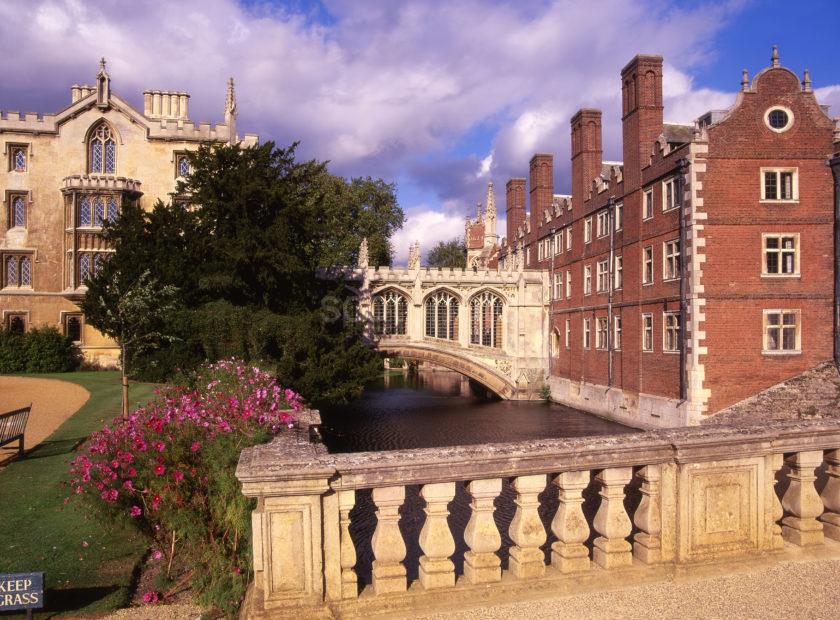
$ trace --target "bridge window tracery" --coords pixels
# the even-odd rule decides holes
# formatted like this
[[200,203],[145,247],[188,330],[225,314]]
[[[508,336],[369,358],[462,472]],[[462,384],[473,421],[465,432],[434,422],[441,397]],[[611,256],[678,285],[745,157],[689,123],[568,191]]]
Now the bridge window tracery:
[[374,296],[373,301],[374,333],[378,335],[406,335],[407,311],[408,304],[405,297],[394,291],[388,291]]
[[426,298],[425,307],[426,314],[425,321],[425,335],[429,337],[453,340],[458,340],[458,299],[446,291],[440,291]]
[[470,303],[471,317],[471,343],[498,348],[502,348],[502,327],[503,303],[500,297],[489,291],[485,291],[473,297]]

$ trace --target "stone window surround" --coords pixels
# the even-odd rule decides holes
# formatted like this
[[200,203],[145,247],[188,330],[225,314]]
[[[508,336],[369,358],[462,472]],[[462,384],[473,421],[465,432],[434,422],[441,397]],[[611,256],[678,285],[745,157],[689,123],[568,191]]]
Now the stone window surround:
[[[7,251],[0,251],[0,262],[2,265],[2,274],[0,274],[2,287],[2,292],[19,291],[30,291],[34,290],[34,274],[35,254],[33,250],[19,249],[6,249]],[[7,281],[7,260],[11,257],[17,257],[18,262],[17,269],[18,279],[20,279],[21,259],[25,257],[29,259],[29,283],[24,285],[15,283],[10,285]]]
[[[762,354],[768,356],[777,356],[800,355],[802,354],[801,332],[802,328],[801,309],[785,308],[775,308],[773,309],[764,309],[762,312]],[[768,349],[768,315],[771,314],[793,314],[796,320],[795,327],[795,349]],[[780,341],[782,338],[782,332],[780,328]]]
[[[766,127],[775,133],[783,133],[789,130],[794,125],[795,115],[791,109],[782,105],[773,105],[768,108],[763,115],[763,119]],[[787,115],[788,121],[784,127],[776,128],[771,125],[769,119],[770,114],[775,111],[782,111]]]
[[590,349],[591,341],[591,318],[583,318],[582,343],[583,349]]
[[610,224],[609,223],[609,212],[607,209],[603,209],[596,214],[596,238],[601,238],[606,237],[609,233]]
[[[801,256],[800,233],[788,233],[784,232],[778,233],[774,232],[772,233],[762,233],[761,256],[760,258],[762,267],[761,277],[770,279],[789,278],[801,278],[800,265]],[[767,271],[766,253],[767,254],[766,242],[768,238],[776,238],[780,240],[785,237],[794,237],[794,246],[793,250],[794,258],[794,269],[793,273],[771,273]],[[777,251],[780,255],[780,269],[781,267],[781,247]]]
[[622,320],[622,316],[613,316],[613,344],[612,349],[615,351],[621,351]]
[[[648,312],[641,314],[642,335],[642,339],[641,343],[643,352],[653,352],[654,349],[653,344],[654,340],[653,335],[653,314]],[[646,346],[648,339],[650,343],[650,347]],[[649,340],[647,337],[649,334]]]
[[[676,354],[680,353],[680,348],[681,344],[679,341],[681,329],[679,324],[680,316],[679,311],[663,311],[662,315],[663,319],[662,323],[663,345],[663,353],[670,354]],[[668,330],[677,330],[674,338],[677,342],[676,348],[668,348]],[[669,326],[669,318],[674,318],[676,327],[673,325]]]
[[584,295],[588,296],[592,294],[592,268],[591,264],[588,264],[583,267],[583,285]]
[[[678,280],[680,277],[679,239],[674,239],[663,242],[663,254],[662,258],[663,270],[663,282]],[[669,271],[669,257],[673,262],[673,269]],[[670,250],[668,246],[672,246]]]
[[[799,202],[799,182],[798,167],[760,167],[759,172],[760,202],[774,204],[794,204]],[[774,198],[766,198],[765,173],[777,173],[777,179],[783,171],[792,173],[792,198],[788,199]],[[777,181],[777,187],[781,187],[779,181]]]
[[8,329],[12,318],[18,316],[22,317],[24,321],[24,332],[29,331],[30,319],[30,312],[27,310],[4,310],[2,312],[3,328]]
[[596,350],[607,350],[607,344],[609,328],[608,317],[604,316],[596,317]]
[[613,290],[622,290],[623,286],[623,255],[618,255],[614,257]]
[[[642,286],[648,286],[654,284],[654,273],[653,266],[654,254],[652,245],[643,247],[642,256]],[[647,269],[648,265],[650,265],[650,269]],[[648,278],[648,273],[651,276]]]
[[596,285],[597,293],[603,293],[608,292],[610,276],[609,271],[609,260],[607,259],[596,262]]
[[591,216],[584,219],[584,243],[587,244],[591,242],[592,238],[592,218]]
[[[668,212],[679,207],[680,202],[676,193],[677,188],[676,183],[676,176],[662,181],[662,212]],[[671,187],[672,204],[668,207],[668,188]]]
[[572,295],[572,283],[571,270],[567,268],[566,273],[565,285],[566,291],[566,299],[570,299]]
[[[21,174],[29,172],[30,168],[30,159],[32,156],[32,150],[31,143],[25,142],[5,142],[3,154],[7,159],[8,171],[11,172]],[[15,151],[21,148],[25,150],[25,165],[24,170],[18,170],[15,168],[14,157]]]
[[84,330],[85,322],[83,313],[75,311],[60,311],[60,317],[59,322],[62,330],[62,334],[67,335],[67,322],[70,318],[77,317],[80,321],[80,340],[74,341],[74,344],[83,345],[84,343]]
[[33,203],[32,198],[32,192],[28,190],[6,190],[5,197],[6,230],[17,227],[11,225],[13,221],[13,215],[12,211],[14,198],[19,197],[23,197],[25,206],[24,213],[24,224],[23,228],[27,228],[29,217],[31,207]]
[[[185,178],[184,176],[180,174],[180,165],[182,158],[186,157],[188,151],[182,150],[174,151],[172,157],[174,176],[175,180],[181,180]],[[191,169],[188,161],[187,166]]]
[[566,318],[565,323],[565,347],[567,350],[571,349],[571,320]]
[[[643,211],[643,221],[651,220],[654,216],[654,195],[653,188],[648,188],[643,191],[643,201],[642,205]],[[647,207],[649,204],[650,208],[648,211]],[[648,202],[649,197],[649,203]]]

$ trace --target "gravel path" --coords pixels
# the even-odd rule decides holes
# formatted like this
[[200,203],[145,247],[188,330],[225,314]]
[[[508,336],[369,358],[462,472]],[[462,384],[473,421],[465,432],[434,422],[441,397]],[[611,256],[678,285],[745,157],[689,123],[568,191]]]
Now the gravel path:
[[[40,443],[51,434],[68,418],[81,408],[87,401],[90,395],[88,391],[76,384],[61,380],[10,376],[0,376],[0,413],[2,413],[32,404],[32,408],[25,432],[25,447],[28,451]],[[0,462],[7,456],[6,451],[0,448]],[[14,444],[15,451],[18,444]]]
[[787,562],[751,572],[703,579],[680,580],[585,594],[547,600],[515,602],[461,611],[427,615],[412,614],[412,618],[432,620],[526,618],[530,620],[564,618],[586,619],[623,618],[676,618],[685,619],[730,618],[810,618],[837,618],[840,613],[840,595],[837,588],[840,583],[840,559],[803,562]]

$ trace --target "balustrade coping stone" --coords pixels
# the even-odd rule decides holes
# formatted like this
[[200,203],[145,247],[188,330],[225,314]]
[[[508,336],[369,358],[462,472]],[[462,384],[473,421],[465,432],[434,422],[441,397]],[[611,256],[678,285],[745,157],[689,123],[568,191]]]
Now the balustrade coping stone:
[[321,421],[316,411],[298,414],[299,428],[282,432],[270,442],[243,450],[236,471],[246,495],[306,493],[302,481],[323,481],[308,486],[310,493],[319,493],[331,488],[335,490],[494,478],[674,462],[678,463],[721,460],[779,453],[832,449],[840,445],[840,420],[814,420],[731,426],[711,426],[653,430],[617,435],[533,440],[518,442],[385,451],[330,454],[324,445],[309,443],[308,425]]

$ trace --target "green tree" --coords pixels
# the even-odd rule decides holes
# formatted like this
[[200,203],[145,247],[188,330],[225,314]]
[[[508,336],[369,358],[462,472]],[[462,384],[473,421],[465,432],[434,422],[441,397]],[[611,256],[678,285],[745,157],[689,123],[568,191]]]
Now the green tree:
[[[110,269],[137,277],[147,269],[158,284],[176,287],[183,306],[165,316],[166,327],[156,330],[179,338],[131,359],[136,374],[157,381],[206,360],[236,355],[274,367],[281,381],[305,395],[311,402],[351,399],[380,367],[377,356],[365,346],[352,312],[325,312],[325,300],[342,309],[350,302],[344,284],[318,279],[318,267],[355,264],[361,239],[367,236],[372,262],[391,263],[391,235],[402,225],[404,217],[396,202],[394,187],[380,180],[361,178],[347,180],[329,173],[324,163],[295,161],[295,145],[279,149],[271,142],[250,148],[222,145],[203,145],[191,155],[192,174],[177,186],[178,201],[157,204],[148,212],[128,203],[116,223],[106,227],[106,234],[115,251],[107,267],[90,282],[88,296],[95,299],[106,286]],[[116,300],[105,303],[113,309]]]
[[122,414],[128,416],[129,376],[129,360],[176,338],[170,333],[169,320],[179,306],[178,289],[171,285],[159,285],[147,270],[136,277],[118,271],[116,263],[109,262],[104,267],[81,303],[81,307],[89,323],[116,341],[120,349],[122,389]]
[[458,268],[465,268],[467,254],[466,247],[462,239],[457,238],[447,241],[439,241],[429,253],[427,259],[428,266],[432,268],[445,268],[449,267]]

